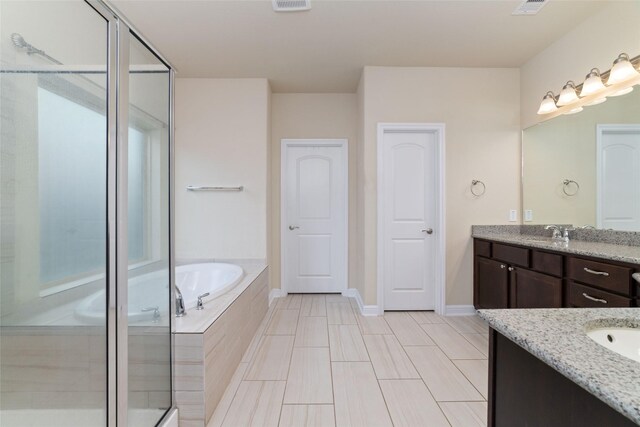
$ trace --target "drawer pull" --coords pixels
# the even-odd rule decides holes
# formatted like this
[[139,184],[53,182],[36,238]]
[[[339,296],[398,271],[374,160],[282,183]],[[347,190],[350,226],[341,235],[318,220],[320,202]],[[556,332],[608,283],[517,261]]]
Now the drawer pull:
[[584,269],[585,272],[596,275],[609,276],[609,273],[600,271],[592,270],[586,267]]
[[583,296],[588,299],[595,302],[599,302],[605,304],[607,304],[607,301],[604,299],[597,298],[590,295],[586,293],[582,293]]

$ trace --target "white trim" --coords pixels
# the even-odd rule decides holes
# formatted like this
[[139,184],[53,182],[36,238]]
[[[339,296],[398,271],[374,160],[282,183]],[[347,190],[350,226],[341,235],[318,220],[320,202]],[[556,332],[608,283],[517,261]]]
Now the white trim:
[[345,190],[344,195],[344,219],[345,223],[343,241],[344,239],[344,274],[342,288],[345,292],[348,288],[349,265],[349,176],[348,139],[344,138],[319,138],[315,139],[281,139],[281,157],[280,174],[281,178],[280,195],[280,250],[281,288],[285,295],[287,294],[286,286],[287,282],[284,251],[286,235],[285,226],[288,222],[286,204],[286,184],[287,148],[295,146],[310,147],[318,146],[329,147],[333,146],[341,148],[344,161],[343,169]]
[[437,158],[436,187],[437,193],[436,197],[439,201],[436,211],[436,248],[435,273],[436,277],[435,302],[435,310],[437,314],[444,314],[446,310],[445,303],[446,292],[445,285],[446,257],[445,244],[446,240],[445,209],[445,123],[378,123],[377,130],[377,293],[378,315],[384,315],[384,290],[383,275],[384,253],[383,249],[384,239],[383,233],[384,225],[384,213],[383,156],[382,146],[384,133],[390,131],[419,132],[424,131],[436,133],[437,139]]
[[365,305],[359,292],[357,288],[350,288],[341,294],[344,296],[355,299],[358,305],[359,310],[361,315],[366,316],[379,316],[379,309],[377,305]]
[[470,316],[476,314],[476,310],[473,305],[447,305],[445,308],[445,316]]
[[287,293],[283,291],[283,290],[279,288],[275,288],[270,290],[268,298],[268,305],[271,306],[274,299],[284,297],[288,296],[287,295]]
[[602,140],[604,133],[623,133],[631,131],[640,131],[640,125],[634,124],[597,124],[596,127],[596,228],[603,228],[602,219],[602,202],[601,198],[602,192],[602,159]]

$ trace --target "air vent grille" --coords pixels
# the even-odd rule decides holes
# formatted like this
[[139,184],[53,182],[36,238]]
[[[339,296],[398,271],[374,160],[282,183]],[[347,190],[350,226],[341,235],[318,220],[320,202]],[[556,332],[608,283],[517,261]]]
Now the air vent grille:
[[512,13],[512,15],[534,15],[538,13],[550,0],[524,0]]
[[272,0],[273,7],[274,11],[279,12],[291,12],[311,10],[310,0]]

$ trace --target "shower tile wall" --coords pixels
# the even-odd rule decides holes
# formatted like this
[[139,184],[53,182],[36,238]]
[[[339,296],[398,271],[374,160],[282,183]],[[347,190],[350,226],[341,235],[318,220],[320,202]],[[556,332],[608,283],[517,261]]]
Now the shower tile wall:
[[[106,371],[104,356],[106,349],[102,328],[82,327],[84,334],[79,334],[76,326],[63,327],[3,327],[0,343],[0,358],[2,365],[2,375],[0,379],[0,410],[33,409],[71,409],[78,408],[89,409],[99,407],[105,399],[104,390]],[[137,408],[160,408],[170,406],[169,372],[165,355],[169,350],[165,334],[160,334],[154,339],[155,328],[140,327],[129,337],[130,366],[132,391],[130,398]]]

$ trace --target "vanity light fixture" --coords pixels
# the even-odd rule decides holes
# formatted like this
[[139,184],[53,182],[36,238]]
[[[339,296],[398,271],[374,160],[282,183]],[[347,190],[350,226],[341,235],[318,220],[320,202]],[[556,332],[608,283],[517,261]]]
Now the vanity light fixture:
[[554,112],[558,110],[553,92],[549,91],[543,98],[538,111],[537,114],[546,114]]
[[[601,74],[598,68],[593,68],[586,77],[584,82],[579,96],[582,97],[592,95],[606,88],[602,80]],[[587,106],[597,105],[606,101],[606,97],[596,98],[595,100],[587,104]]]
[[557,102],[557,106],[565,106],[570,104],[580,99],[579,98],[576,92],[576,84],[572,81],[568,81],[563,87],[562,91],[561,91]]
[[547,115],[551,118],[561,114],[573,114],[583,111],[583,107],[595,105],[605,102],[608,97],[620,96],[633,91],[633,86],[640,83],[640,55],[631,59],[627,53],[621,53],[615,60],[611,69],[601,73],[599,69],[593,67],[586,77],[584,83],[577,85],[572,81],[568,81],[563,87],[557,99],[552,92],[547,92],[542,101],[537,113],[541,115]]
[[621,53],[618,57],[614,62],[607,81],[607,85],[617,84],[628,80],[632,78],[640,75],[631,62],[627,53]]
[[[631,62],[627,53],[621,53],[614,62],[606,84],[610,85],[624,82],[634,77],[640,76],[640,75]],[[612,96],[619,96],[627,94],[633,91],[633,87],[631,86],[609,95]]]

